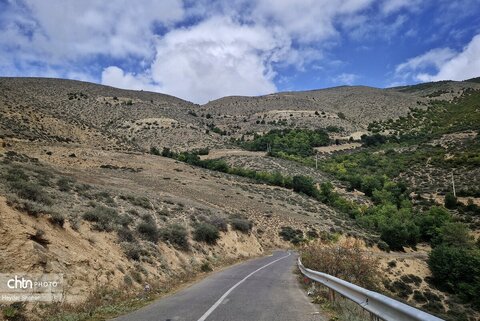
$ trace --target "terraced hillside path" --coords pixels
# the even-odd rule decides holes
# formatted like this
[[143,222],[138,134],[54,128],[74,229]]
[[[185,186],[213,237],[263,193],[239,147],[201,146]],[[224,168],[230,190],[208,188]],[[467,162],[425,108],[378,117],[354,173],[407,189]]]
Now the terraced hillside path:
[[239,321],[253,320],[258,321],[323,321],[328,320],[318,312],[317,307],[313,305],[300,287],[294,271],[297,256],[293,252],[277,251],[273,255],[245,262],[211,275],[205,279],[173,295],[159,300],[152,304],[132,313],[115,319],[115,321]]

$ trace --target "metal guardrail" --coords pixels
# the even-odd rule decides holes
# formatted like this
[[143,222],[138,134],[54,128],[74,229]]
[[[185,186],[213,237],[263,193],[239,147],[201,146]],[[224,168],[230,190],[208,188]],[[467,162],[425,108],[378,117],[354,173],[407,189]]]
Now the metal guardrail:
[[409,321],[443,321],[443,320],[420,310],[376,292],[368,290],[353,284],[327,274],[305,268],[299,257],[298,262],[298,266],[303,275],[314,281],[318,282],[356,303],[364,309],[382,320],[391,321],[398,321],[402,320]]

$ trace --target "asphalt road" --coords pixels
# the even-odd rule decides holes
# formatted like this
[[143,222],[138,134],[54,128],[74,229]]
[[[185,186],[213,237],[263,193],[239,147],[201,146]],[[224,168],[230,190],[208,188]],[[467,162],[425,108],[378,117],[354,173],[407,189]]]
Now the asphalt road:
[[296,254],[278,250],[274,255],[248,261],[211,275],[203,280],[168,297],[163,298],[137,311],[115,319],[115,321],[255,321],[322,321],[326,319],[319,314],[317,309],[308,299],[300,287],[293,271],[296,261]]

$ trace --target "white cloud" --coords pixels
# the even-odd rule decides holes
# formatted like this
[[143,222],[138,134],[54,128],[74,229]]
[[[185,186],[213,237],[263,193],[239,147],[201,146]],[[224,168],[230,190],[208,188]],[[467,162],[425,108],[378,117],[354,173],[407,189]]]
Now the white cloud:
[[53,0],[24,0],[9,2],[8,12],[1,16],[2,21],[0,46],[7,47],[23,54],[22,60],[40,60],[47,63],[61,63],[65,60],[70,61],[90,55],[104,55],[121,58],[131,55],[146,56],[152,53],[151,43],[154,35],[152,27],[155,23],[159,23],[168,25],[182,19],[184,14],[181,0],[141,0],[133,2],[128,0],[106,1],[84,0],[80,1],[70,0],[59,1]]
[[[154,61],[143,73],[135,75],[119,69],[106,69],[102,75],[102,83],[122,87],[138,88],[142,84],[147,88],[151,88],[186,99],[201,103],[227,95],[259,95],[276,91],[274,64],[293,66],[302,71],[305,65],[323,59],[322,42],[336,36],[335,21],[341,17],[351,17],[369,7],[374,0],[343,0],[334,3],[328,0],[299,0],[294,2],[285,0],[259,0],[247,3],[242,0],[236,1],[217,3],[213,6],[202,1],[196,3],[188,14],[208,16],[205,21],[191,27],[171,31],[158,40],[155,47],[156,53]],[[222,13],[216,16],[206,10],[207,5]],[[291,44],[294,40],[300,42],[301,46],[293,49]]]
[[360,78],[358,75],[350,73],[343,73],[333,78],[333,82],[343,85],[352,85]]
[[258,0],[256,5],[253,10],[252,15],[254,20],[265,25],[273,24],[282,28],[292,37],[301,42],[306,43],[323,40],[337,35],[337,31],[334,25],[336,19],[343,17],[347,18],[352,15],[356,14],[369,7],[373,0],[340,0],[336,1],[324,0],[299,0],[295,1],[285,0]]
[[[480,74],[480,34],[475,36],[467,46],[460,52],[453,51],[452,49],[446,48],[433,49],[422,55],[410,59],[406,62],[401,64],[396,67],[396,77],[405,80],[411,79],[419,81],[460,80],[464,80],[469,78],[478,77]],[[433,72],[428,70],[433,68]]]
[[384,14],[388,15],[396,12],[400,10],[405,9],[411,11],[416,11],[422,3],[422,0],[385,0],[381,5],[381,10]]
[[110,67],[104,70],[102,77],[102,83],[125,88],[156,90],[189,100],[202,103],[227,95],[259,95],[277,91],[273,81],[275,74],[272,68],[272,63],[285,59],[290,47],[289,38],[284,36],[281,32],[276,33],[259,26],[240,25],[228,18],[214,17],[191,28],[172,31],[159,40],[156,46],[156,58],[148,70],[140,75],[134,75],[127,73],[116,67]]
[[[0,59],[0,71],[15,75],[49,75],[94,81],[123,88],[159,91],[197,102],[203,102],[227,95],[257,95],[276,91],[276,71],[292,67],[301,72],[310,66],[325,67],[325,73],[338,68],[332,65],[335,57],[328,56],[329,50],[342,41],[341,34],[357,35],[357,39],[389,37],[402,28],[407,18],[401,15],[392,17],[392,13],[415,7],[419,0],[230,0],[141,0],[134,2],[126,0],[107,1],[85,0],[80,1],[72,0],[10,0],[4,13],[0,13],[0,55],[7,59]],[[355,82],[357,75],[345,73],[334,78],[336,82],[348,84]],[[382,24],[388,19],[388,26]],[[184,27],[177,27],[180,21]]]
[[440,68],[444,64],[453,57],[457,54],[452,50],[448,48],[436,48],[438,49],[433,49],[419,56],[410,59],[406,62],[401,64],[396,67],[396,72],[400,73],[408,71],[412,71],[425,68],[432,67]]
[[158,85],[152,84],[150,79],[145,75],[137,75],[130,73],[126,73],[120,68],[115,66],[111,66],[104,69],[102,73],[101,78],[102,84],[108,85],[119,88],[126,89],[140,90],[155,91],[161,91],[161,89]]

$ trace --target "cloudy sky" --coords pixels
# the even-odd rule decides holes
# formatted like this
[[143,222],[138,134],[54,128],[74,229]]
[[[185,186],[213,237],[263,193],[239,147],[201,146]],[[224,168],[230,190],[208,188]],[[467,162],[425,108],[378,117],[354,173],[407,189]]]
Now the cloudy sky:
[[169,94],[201,104],[226,95],[260,95],[279,91],[315,89],[333,86],[358,84],[381,87],[447,79],[460,80],[480,76],[480,0],[178,0],[0,0],[0,76],[35,76],[77,79],[124,88],[150,90]]

